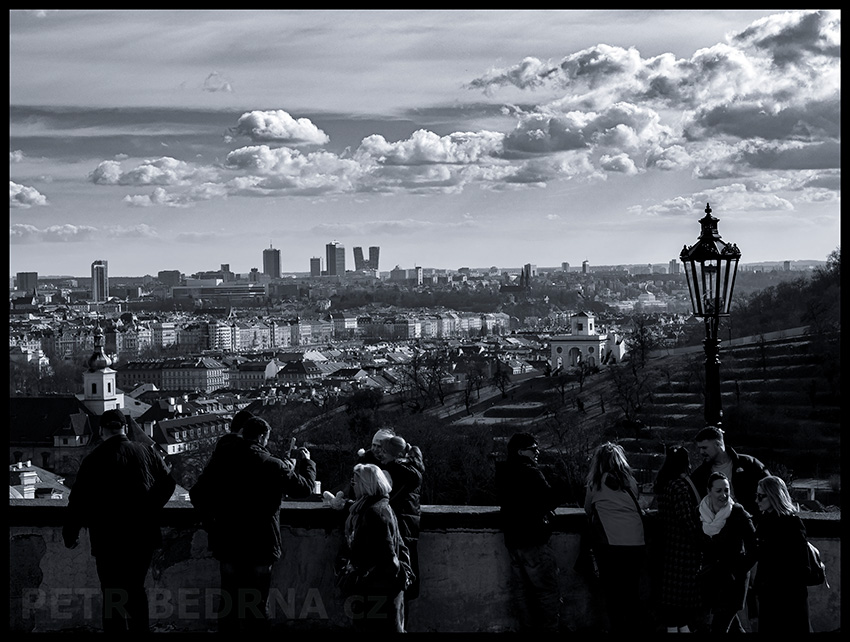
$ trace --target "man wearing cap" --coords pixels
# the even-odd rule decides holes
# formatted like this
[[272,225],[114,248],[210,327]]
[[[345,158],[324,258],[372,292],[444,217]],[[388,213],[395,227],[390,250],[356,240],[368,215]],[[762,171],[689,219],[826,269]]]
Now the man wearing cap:
[[208,542],[213,555],[220,562],[221,596],[218,614],[220,632],[230,632],[240,630],[269,631],[268,602],[273,565],[281,556],[280,506],[284,495],[296,498],[309,496],[315,486],[316,467],[305,447],[296,450],[296,467],[272,455],[267,449],[271,426],[260,417],[251,417],[246,421],[242,430],[243,445],[234,449],[225,466],[207,466],[190,492],[191,503],[203,514],[212,516],[213,529]]
[[739,503],[757,520],[759,513],[755,496],[759,481],[770,474],[764,464],[754,457],[739,453],[730,447],[726,447],[722,429],[716,426],[707,426],[696,434],[695,440],[700,455],[704,461],[690,475],[699,492],[705,495],[708,478],[712,472],[724,472],[730,484],[730,495]]
[[176,484],[168,466],[153,444],[149,447],[128,438],[126,417],[118,408],[103,413],[100,418],[100,432],[103,441],[82,461],[69,497],[62,537],[67,548],[75,548],[79,543],[80,529],[87,528],[103,596],[102,621],[104,632],[149,632],[148,602],[144,584],[154,550],[162,544],[159,513],[174,492]]
[[509,439],[507,460],[496,464],[496,482],[504,540],[510,556],[514,587],[518,594],[515,604],[519,610],[520,627],[522,631],[558,632],[561,603],[555,554],[548,543],[551,535],[550,518],[555,508],[566,501],[566,488],[548,480],[538,465],[539,448],[536,438],[528,433],[516,433]]

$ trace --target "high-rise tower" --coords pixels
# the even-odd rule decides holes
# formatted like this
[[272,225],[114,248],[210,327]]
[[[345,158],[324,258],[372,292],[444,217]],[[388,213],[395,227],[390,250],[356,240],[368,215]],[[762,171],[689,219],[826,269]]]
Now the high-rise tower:
[[364,259],[363,250],[361,246],[357,246],[353,248],[354,256],[354,260],[355,270],[359,271],[366,269],[366,263]]
[[109,296],[108,273],[108,262],[105,260],[95,260],[91,266],[91,284],[92,298],[94,302],[106,301]]
[[38,288],[38,272],[18,272],[16,275],[16,290],[31,293]]
[[375,270],[379,270],[379,256],[380,248],[377,246],[370,246],[369,249],[369,259],[368,268]]
[[273,248],[270,243],[270,248],[263,250],[263,273],[274,279],[279,279],[281,276],[281,265],[280,250]]
[[341,276],[345,274],[345,250],[344,246],[335,241],[326,245],[326,258],[327,274],[330,276]]

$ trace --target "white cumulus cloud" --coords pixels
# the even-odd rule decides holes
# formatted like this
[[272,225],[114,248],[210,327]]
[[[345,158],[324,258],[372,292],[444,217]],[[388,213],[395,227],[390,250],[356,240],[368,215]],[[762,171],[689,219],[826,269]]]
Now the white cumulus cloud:
[[305,144],[324,145],[330,140],[327,134],[317,127],[307,118],[294,118],[284,110],[275,110],[271,111],[253,111],[245,113],[240,117],[235,128],[236,134],[250,137],[254,142],[278,142],[286,144]]
[[44,206],[48,205],[48,201],[46,197],[34,188],[18,184],[10,180],[10,208],[29,208],[35,206]]

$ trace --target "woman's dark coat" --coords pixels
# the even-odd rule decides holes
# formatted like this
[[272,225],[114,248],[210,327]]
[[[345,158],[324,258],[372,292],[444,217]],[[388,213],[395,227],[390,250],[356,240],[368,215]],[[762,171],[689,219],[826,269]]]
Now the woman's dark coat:
[[713,610],[730,610],[737,611],[744,608],[750,568],[756,563],[756,536],[751,517],[740,504],[735,503],[721,531],[712,537],[703,533],[701,538],[702,564],[700,579],[704,604]]
[[806,584],[807,558],[807,544],[805,527],[798,515],[780,515],[773,511],[769,511],[760,517],[757,529],[758,555],[758,564],[753,585],[758,599],[760,633],[805,633],[810,632],[808,602],[808,592]]

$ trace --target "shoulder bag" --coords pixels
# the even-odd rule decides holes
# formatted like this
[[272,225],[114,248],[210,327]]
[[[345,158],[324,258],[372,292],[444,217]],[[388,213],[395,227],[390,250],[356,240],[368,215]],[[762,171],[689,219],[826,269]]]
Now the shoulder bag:
[[830,587],[826,578],[825,565],[821,558],[820,552],[812,543],[807,540],[807,559],[808,565],[807,569],[806,582],[806,586],[817,586],[824,585],[828,588]]

